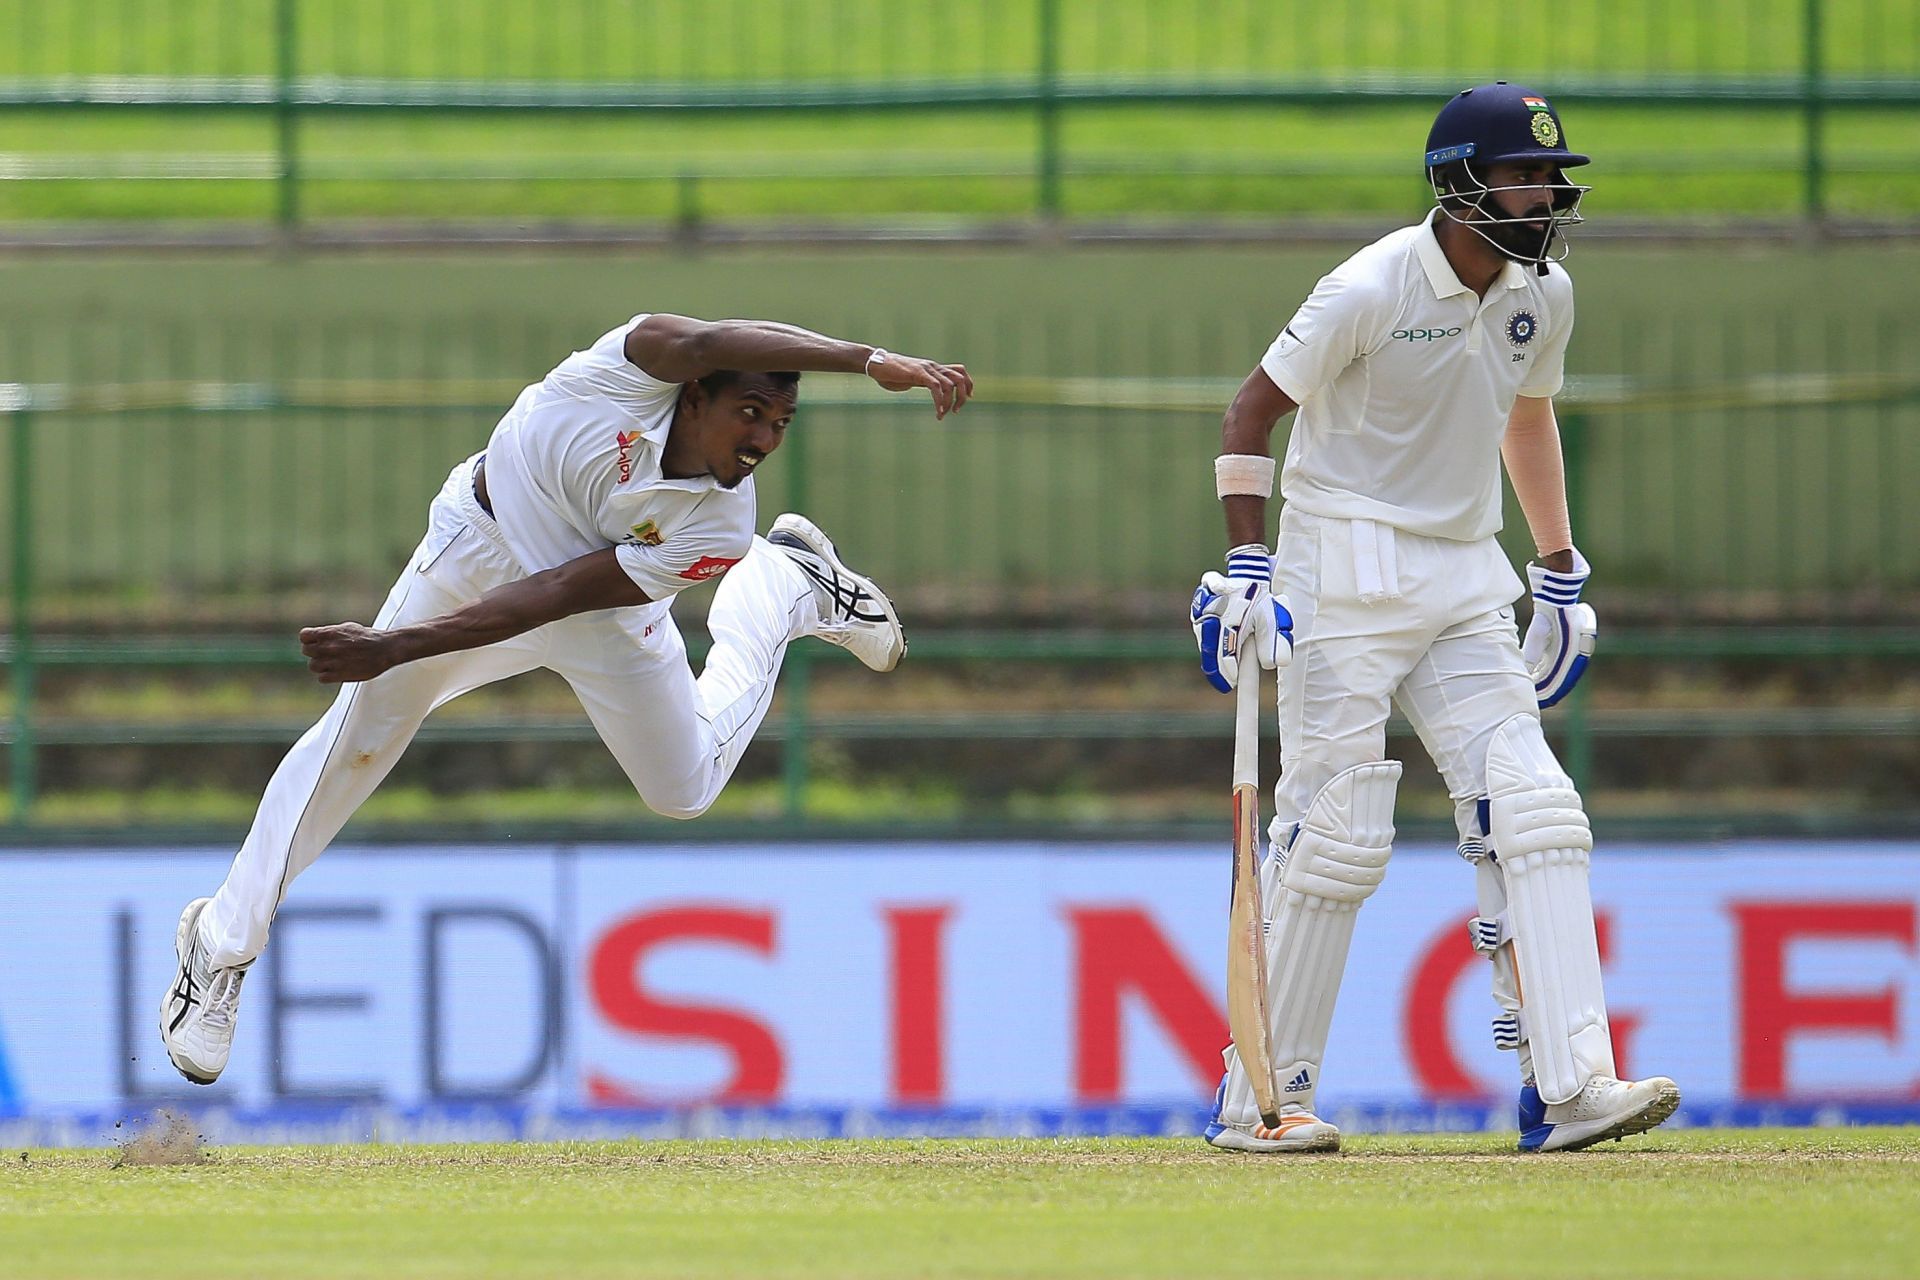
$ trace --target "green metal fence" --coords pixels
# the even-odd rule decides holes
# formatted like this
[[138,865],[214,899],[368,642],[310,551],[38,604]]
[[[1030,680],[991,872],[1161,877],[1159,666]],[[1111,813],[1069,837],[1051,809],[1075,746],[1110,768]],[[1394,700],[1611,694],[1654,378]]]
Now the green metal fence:
[[[11,713],[5,733],[15,821],[30,821],[36,796],[36,752],[48,744],[282,741],[298,729],[271,720],[219,724],[42,726],[35,705],[42,669],[294,663],[290,641],[235,633],[367,611],[417,535],[425,503],[449,463],[480,446],[512,383],[281,381],[5,386]],[[805,391],[806,415],[765,479],[767,512],[794,505],[815,513],[893,584],[920,626],[919,656],[1065,662],[1187,658],[1178,612],[1194,570],[1218,554],[1217,510],[1205,482],[1228,379],[1014,378],[984,381],[966,431],[932,430],[893,399],[849,381],[818,378]],[[1905,477],[1920,473],[1920,375],[1900,367],[1847,371],[1835,350],[1814,352],[1833,369],[1675,384],[1588,374],[1563,397],[1571,490],[1582,545],[1604,570],[1594,597],[1609,620],[1609,653],[1648,657],[1920,655],[1920,510],[1904,501]],[[786,741],[788,804],[797,813],[807,787],[807,743],[824,738],[1181,737],[1218,728],[1181,714],[812,716],[805,691],[812,654],[796,650],[777,738]],[[1575,771],[1584,775],[1597,736],[1719,733],[1900,734],[1920,728],[1913,713],[1785,709],[1755,714],[1591,713],[1577,706],[1563,722]],[[465,725],[462,736],[585,735],[585,725]],[[331,367],[348,366],[341,340],[286,345]],[[1032,636],[1018,625],[1065,619],[1088,632]],[[1774,622],[1771,628],[1711,626],[1728,619]],[[1867,631],[1832,626],[1848,616],[1873,622]],[[990,618],[995,632],[955,629]]]
[[[1667,137],[1690,137],[1706,112],[1760,112],[1764,121],[1744,160],[1715,142],[1669,158],[1674,168],[1796,166],[1806,215],[1821,216],[1836,168],[1893,174],[1912,161],[1912,144],[1830,153],[1831,116],[1920,106],[1920,14],[1910,0],[1580,0],[1533,7],[1489,0],[1345,0],[915,0],[559,0],[534,7],[502,0],[86,0],[0,3],[0,117],[53,121],[54,138],[0,157],[0,180],[224,180],[273,186],[272,213],[289,230],[301,221],[315,182],[580,181],[597,177],[672,184],[683,221],[699,217],[700,185],[711,180],[996,179],[1029,183],[1031,208],[1046,217],[1066,212],[1068,182],[1140,174],[1351,173],[1353,156],[1275,162],[1205,136],[1233,108],[1321,107],[1330,113],[1403,102],[1427,111],[1461,85],[1500,76],[1546,85],[1564,103],[1664,107]],[[966,147],[966,132],[869,140],[826,158],[795,152],[789,135],[772,131],[749,158],[654,146],[646,131],[669,119],[741,116],[891,119],[904,113],[1015,116],[1031,124],[1026,161]],[[309,149],[309,133],[343,117],[448,118],[472,114],[632,118],[632,142],[565,157],[481,137],[445,154],[406,137]],[[1086,113],[1115,108],[1196,108],[1192,139],[1174,153],[1138,153],[1121,130],[1089,155],[1072,131]],[[58,145],[59,122],[82,112],[162,120],[181,131],[148,151],[88,154]],[[209,145],[192,144],[193,130],[216,117],[252,121],[265,132],[208,131]],[[1411,143],[1358,163],[1404,174]],[[1622,148],[1614,162],[1629,171],[1645,155]]]
[[[573,324],[457,314],[319,321],[162,314],[109,318],[28,311],[0,320],[0,374],[14,449],[33,454],[10,482],[33,500],[14,507],[6,534],[17,558],[31,540],[35,615],[54,628],[177,630],[298,623],[318,592],[348,608],[375,602],[420,532],[421,511],[453,462],[480,448],[521,385],[585,339]],[[913,314],[835,323],[839,331],[885,333],[902,349],[961,353],[981,375],[981,397],[958,419],[936,424],[921,404],[827,377],[810,378],[787,450],[759,481],[767,513],[804,504],[898,588],[915,613],[952,625],[1021,625],[1068,606],[1090,624],[1121,628],[1155,622],[1220,537],[1207,475],[1223,405],[1271,330],[1272,316],[1193,313],[1167,305],[1120,317],[970,310],[962,318]],[[1684,301],[1652,308],[1607,308],[1582,317],[1567,396],[1583,470],[1582,544],[1604,572],[1608,606],[1622,620],[1920,621],[1920,507],[1907,500],[1908,477],[1920,474],[1920,405],[1914,404],[1920,314],[1896,305],[1703,314]],[[1512,550],[1526,552],[1519,520],[1509,520]]]

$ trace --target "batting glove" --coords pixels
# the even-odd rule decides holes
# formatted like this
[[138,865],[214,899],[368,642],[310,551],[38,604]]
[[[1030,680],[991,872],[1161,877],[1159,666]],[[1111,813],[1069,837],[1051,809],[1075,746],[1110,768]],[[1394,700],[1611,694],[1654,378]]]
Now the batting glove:
[[1534,682],[1539,708],[1544,709],[1555,705],[1571,692],[1588,666],[1597,634],[1597,618],[1592,608],[1579,600],[1591,568],[1577,550],[1573,551],[1574,569],[1564,574],[1530,563],[1527,567],[1534,612],[1521,647],[1522,658]]
[[1262,667],[1276,670],[1290,661],[1293,648],[1293,620],[1284,597],[1272,594],[1272,556],[1263,545],[1250,544],[1234,548],[1228,554],[1227,573],[1206,572],[1192,599],[1190,617],[1199,650],[1202,672],[1213,687],[1226,694],[1238,684],[1240,656],[1250,651]]

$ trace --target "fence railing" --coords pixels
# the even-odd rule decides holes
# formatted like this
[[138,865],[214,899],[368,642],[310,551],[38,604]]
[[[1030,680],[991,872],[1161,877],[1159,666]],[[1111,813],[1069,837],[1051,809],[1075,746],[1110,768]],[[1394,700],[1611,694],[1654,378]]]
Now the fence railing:
[[[1012,114],[1032,122],[1029,164],[968,157],[964,138],[886,140],[821,164],[770,161],[761,175],[885,179],[915,173],[896,153],[906,146],[934,178],[967,173],[1028,181],[1037,213],[1059,216],[1068,179],[1128,168],[1124,154],[1076,158],[1069,125],[1078,112],[1117,107],[1434,105],[1465,84],[1498,77],[1541,83],[1561,101],[1671,107],[1677,135],[1704,111],[1760,110],[1794,119],[1803,212],[1820,217],[1835,162],[1825,141],[1831,112],[1920,106],[1920,19],[1909,0],[1589,0],[1529,8],[1486,0],[1319,3],[1304,0],[792,0],[560,0],[535,7],[496,0],[167,0],[141,6],[73,0],[0,7],[0,123],[10,112],[162,112],[180,121],[222,112],[259,122],[268,145],[236,149],[227,136],[210,152],[86,156],[34,145],[0,159],[0,180],[61,181],[90,177],[271,181],[280,225],[297,227],[315,181],[564,181],[582,176],[552,154],[506,159],[510,144],[462,156],[431,156],[400,141],[394,154],[308,156],[303,134],[321,117],[516,114],[666,118],[855,113],[872,118],[930,111]],[[730,142],[669,161],[650,160],[643,132],[627,147],[590,146],[583,161],[595,176],[675,182],[682,221],[698,220],[701,183],[728,178]],[[1231,172],[1249,161],[1212,144],[1166,162],[1199,173]],[[1253,161],[1255,171],[1287,173],[1287,164]],[[1632,169],[1640,149],[1623,149],[1615,159]],[[1410,173],[1399,151],[1386,173]]]
[[[275,720],[47,726],[39,716],[36,689],[43,669],[294,664],[292,642],[235,634],[242,619],[278,619],[328,586],[327,608],[345,614],[357,594],[372,599],[417,532],[424,495],[393,464],[401,452],[436,469],[485,442],[485,424],[514,388],[494,384],[298,383],[0,387],[0,416],[7,418],[10,718],[5,730],[14,823],[30,825],[38,792],[36,754],[49,744],[283,742],[300,729]],[[1595,598],[1625,628],[1609,631],[1609,653],[1658,658],[1919,656],[1920,513],[1902,501],[1919,435],[1920,373],[1808,374],[1667,387],[1591,375],[1561,398],[1571,494],[1583,545],[1612,571]],[[1169,465],[1212,450],[1194,419],[1215,419],[1233,384],[1215,379],[986,379],[968,435],[796,428],[768,478],[767,508],[831,509],[830,526],[875,561],[934,629],[915,640],[918,657],[1020,661],[1185,660],[1188,644],[1164,619],[1195,569],[1217,553],[1217,516],[1201,468]],[[791,815],[805,805],[809,743],[834,738],[1176,738],[1218,730],[1179,713],[816,715],[806,695],[812,648],[791,654],[782,714],[768,735],[785,743],[785,793]],[[1598,737],[1761,733],[1913,734],[1920,721],[1911,711],[1789,707],[1732,712],[1590,711],[1578,700],[1559,722],[1575,772],[1584,775]],[[852,422],[900,410],[873,389],[828,380],[807,390],[808,411]],[[1877,628],[1654,626],[1742,614],[1787,618],[1827,617],[1869,601]],[[1677,464],[1691,443],[1652,444],[1671,423],[1712,424],[1738,422],[1741,447],[1716,458],[1709,437],[1697,473]],[[457,725],[435,731],[471,739],[583,737],[585,725],[521,721]],[[1017,629],[1028,600],[1046,605],[1032,614],[1109,628],[1039,636]],[[395,430],[395,423],[447,414],[461,421],[454,434]],[[1760,449],[1753,442],[1767,415],[1793,415]],[[205,428],[243,423],[226,456]],[[1803,448],[1813,413],[1825,414],[1825,440]],[[990,632],[954,628],[982,615],[1011,625]],[[1671,533],[1666,563],[1649,574],[1651,548]],[[137,482],[105,494],[95,479],[117,473]],[[1731,522],[1724,551],[1701,532]],[[1766,461],[1760,473],[1733,465],[1742,455]],[[916,472],[948,482],[903,485]],[[360,571],[341,572],[349,544]]]
[[[0,388],[0,414],[8,422],[9,554],[16,610],[58,630],[171,631],[287,626],[322,597],[345,609],[375,604],[420,531],[421,510],[453,462],[483,447],[500,410],[519,390],[514,382],[385,383],[319,379],[281,383],[162,383],[78,389],[20,384]],[[1123,629],[1151,622],[1220,548],[1206,465],[1235,379],[982,377],[981,394],[958,425],[937,424],[915,404],[814,378],[803,398],[801,422],[759,483],[764,510],[806,508],[853,546],[917,614],[951,626],[1044,624],[1066,608],[1089,625]],[[1920,622],[1920,508],[1908,500],[1909,477],[1920,473],[1920,373],[1870,369],[1752,375],[1709,384],[1675,385],[1590,374],[1574,378],[1562,399],[1563,431],[1578,479],[1580,534],[1615,618],[1639,622]],[[1508,549],[1526,556],[1525,523],[1509,512]]]

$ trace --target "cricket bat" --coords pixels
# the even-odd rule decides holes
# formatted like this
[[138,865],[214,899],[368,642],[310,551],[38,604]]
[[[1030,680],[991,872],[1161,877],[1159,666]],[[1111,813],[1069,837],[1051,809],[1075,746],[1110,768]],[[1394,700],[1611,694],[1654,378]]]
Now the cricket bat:
[[1236,720],[1232,794],[1233,814],[1233,854],[1230,908],[1227,1007],[1231,1040],[1248,1075],[1263,1123],[1276,1129],[1280,1123],[1271,1055],[1267,994],[1266,944],[1259,874],[1259,763],[1260,667],[1249,652],[1242,659],[1236,697]]

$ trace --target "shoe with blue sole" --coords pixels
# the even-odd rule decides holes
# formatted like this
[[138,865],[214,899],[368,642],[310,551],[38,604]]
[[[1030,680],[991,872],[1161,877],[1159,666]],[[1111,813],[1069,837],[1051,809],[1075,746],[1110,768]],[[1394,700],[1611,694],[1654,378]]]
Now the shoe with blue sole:
[[1663,1076],[1637,1081],[1627,1081],[1596,1075],[1575,1098],[1560,1104],[1546,1104],[1533,1084],[1522,1087],[1519,1098],[1518,1115],[1521,1133],[1517,1149],[1527,1153],[1577,1151],[1605,1141],[1614,1141],[1655,1128],[1672,1116],[1678,1107],[1681,1095],[1675,1082]]

